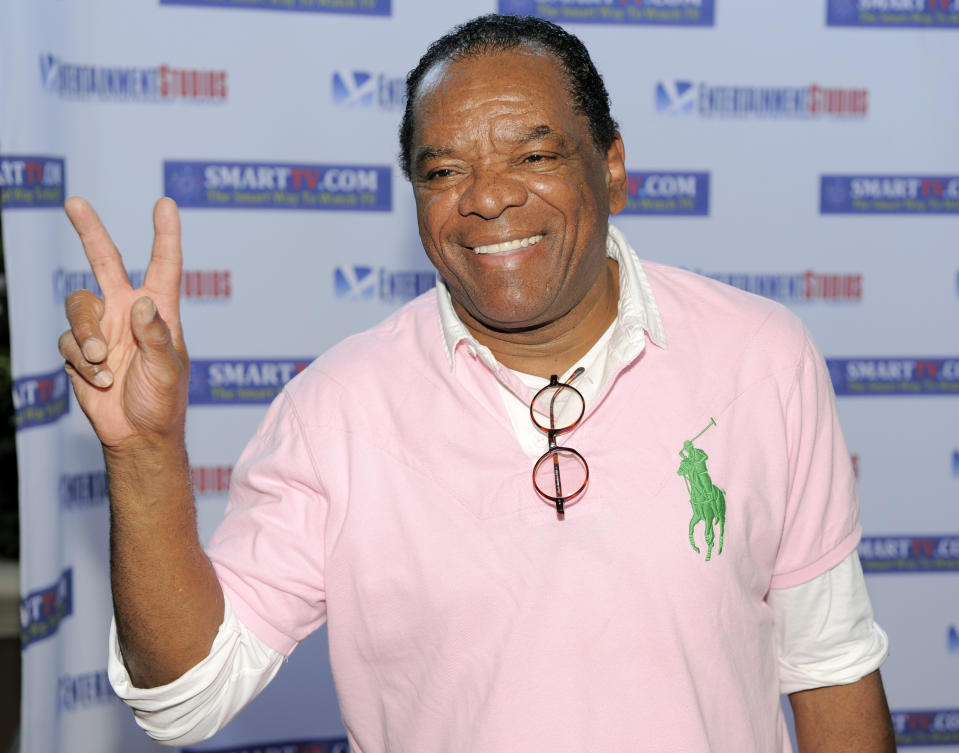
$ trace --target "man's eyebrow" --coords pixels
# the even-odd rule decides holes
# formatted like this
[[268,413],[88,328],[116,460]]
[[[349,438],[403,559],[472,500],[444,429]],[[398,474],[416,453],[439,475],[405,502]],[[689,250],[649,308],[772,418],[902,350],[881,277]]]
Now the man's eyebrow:
[[556,137],[561,141],[565,142],[565,138],[562,134],[555,131],[549,126],[544,124],[536,126],[527,131],[516,138],[516,142],[520,144],[528,143],[545,139],[552,136]]
[[448,147],[434,147],[425,145],[417,149],[414,160],[414,164],[418,167],[428,161],[435,159],[441,159],[449,156],[453,153],[453,149]]

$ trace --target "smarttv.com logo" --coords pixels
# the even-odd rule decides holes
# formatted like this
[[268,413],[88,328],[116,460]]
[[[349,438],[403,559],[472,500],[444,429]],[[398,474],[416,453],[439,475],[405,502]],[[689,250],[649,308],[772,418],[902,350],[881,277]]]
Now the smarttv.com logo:
[[73,610],[72,569],[68,568],[61,573],[60,578],[52,584],[28,594],[22,598],[20,607],[21,629],[21,645],[24,649],[30,644],[51,636],[56,633],[62,620],[71,615]]
[[909,710],[892,710],[891,715],[897,744],[900,748],[910,746],[935,746],[959,744],[959,708],[953,709]]
[[4,209],[21,208],[61,208],[65,199],[65,160],[59,157],[41,156],[0,156],[0,204]]
[[354,211],[392,211],[392,175],[390,166],[328,164],[164,161],[164,193],[177,201],[182,208],[263,209]]
[[709,214],[710,176],[708,172],[657,172],[627,172],[627,204],[621,213],[629,215],[687,216],[705,216]]
[[337,13],[382,16],[389,16],[391,12],[391,0],[160,0],[161,5],[174,5],[229,9],[234,8],[280,11],[294,11],[328,13]]
[[810,270],[791,273],[719,273],[694,270],[699,274],[745,291],[787,304],[802,304],[823,302],[838,303],[860,303],[863,295],[863,273],[827,273]]
[[849,359],[826,359],[836,396],[954,395],[959,397],[959,358],[853,358]]
[[879,536],[863,537],[860,542],[858,551],[864,573],[877,574],[890,573],[938,572],[959,571],[959,535],[951,536]]
[[100,66],[65,62],[52,53],[40,56],[41,83],[45,91],[60,97],[76,100],[97,100],[140,103],[149,102],[186,102],[199,103],[222,102],[227,99],[227,71],[219,69],[204,69],[180,68],[164,64],[151,67],[121,66]]
[[959,28],[959,0],[828,0],[826,24],[832,26],[851,26],[881,28]]
[[[241,747],[220,748],[213,750],[204,748],[203,753],[349,753],[349,744],[345,738],[334,738],[332,739],[322,739],[287,741],[281,741],[252,745],[245,745]],[[184,748],[182,753],[201,753],[199,750],[191,748]]]
[[959,214],[959,176],[881,175],[822,175],[820,179],[820,214]]
[[277,397],[287,383],[307,366],[312,359],[300,358],[269,360],[247,359],[192,360],[188,399],[191,405],[256,405],[267,404]]
[[536,16],[558,23],[583,23],[638,24],[690,26],[714,26],[715,0],[499,0],[498,13],[525,16]]
[[658,82],[655,89],[655,108],[660,115],[743,119],[750,118],[777,119],[863,118],[868,114],[868,90],[863,88],[849,88],[827,87],[816,84],[805,86],[775,86],[711,85],[704,82],[696,83],[684,79]]
[[57,420],[68,413],[70,405],[67,374],[61,367],[53,372],[22,377],[14,380],[13,393],[14,418],[17,431],[48,424]]
[[403,108],[406,102],[405,77],[391,77],[386,74],[361,71],[335,70],[331,80],[333,101],[336,105],[345,107],[376,108],[387,111]]
[[406,302],[435,287],[436,276],[435,271],[391,270],[381,267],[351,265],[334,268],[334,294],[339,300],[369,302],[376,301],[389,304]]

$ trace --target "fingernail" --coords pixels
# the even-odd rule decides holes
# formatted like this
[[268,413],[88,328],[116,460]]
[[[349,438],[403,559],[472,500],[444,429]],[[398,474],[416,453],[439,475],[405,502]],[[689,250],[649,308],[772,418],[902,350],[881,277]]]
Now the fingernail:
[[146,298],[142,298],[148,303],[137,306],[137,314],[139,321],[143,324],[150,322],[154,317],[156,313],[156,307],[152,299]]
[[84,357],[91,362],[101,362],[106,356],[106,347],[103,342],[95,338],[88,338],[83,344],[82,349]]
[[113,377],[111,372],[107,370],[101,370],[94,375],[93,382],[96,386],[103,388],[109,387],[113,382]]

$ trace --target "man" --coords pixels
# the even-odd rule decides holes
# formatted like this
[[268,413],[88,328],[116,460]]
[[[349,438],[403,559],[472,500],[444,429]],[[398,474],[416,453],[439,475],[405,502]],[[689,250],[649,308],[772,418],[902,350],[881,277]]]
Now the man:
[[[353,751],[778,751],[790,749],[779,706],[779,692],[790,692],[801,751],[891,751],[895,745],[878,670],[887,646],[872,617],[855,551],[859,535],[854,486],[825,368],[801,325],[781,307],[678,270],[642,264],[607,218],[626,202],[624,150],[601,80],[579,40],[546,21],[490,16],[474,20],[435,43],[410,75],[400,160],[414,188],[421,240],[443,283],[374,329],[338,344],[286,387],[235,468],[228,513],[204,554],[197,540],[183,431],[189,369],[178,316],[179,225],[172,201],[157,202],[153,253],[142,290],[131,291],[116,251],[89,206],[73,198],[66,205],[105,295],[73,294],[60,346],[79,401],[103,443],[112,494],[112,583],[116,611],[111,680],[153,736],[180,745],[211,734],[271,678],[284,657],[316,627],[328,622],[333,672]],[[586,406],[585,416],[561,437],[589,464],[589,485],[559,513],[529,476],[547,441],[530,420],[532,395],[550,381],[567,383],[573,373]],[[675,456],[707,421],[711,477],[726,491],[724,547],[707,560],[694,550],[688,486],[675,476]]]

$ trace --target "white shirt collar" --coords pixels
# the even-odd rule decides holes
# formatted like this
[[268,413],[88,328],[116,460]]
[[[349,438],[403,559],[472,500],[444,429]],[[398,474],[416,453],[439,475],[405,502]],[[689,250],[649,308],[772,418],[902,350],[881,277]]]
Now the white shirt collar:
[[[666,335],[652,291],[637,255],[617,228],[609,224],[606,248],[607,256],[618,262],[620,293],[617,316],[609,342],[609,352],[621,365],[632,361],[643,351],[646,336],[659,347],[666,348]],[[442,279],[437,278],[437,297],[441,331],[451,370],[455,371],[455,354],[458,347],[463,346],[478,358],[492,371],[498,374],[502,369],[489,349],[472,336],[455,312],[449,291]]]

